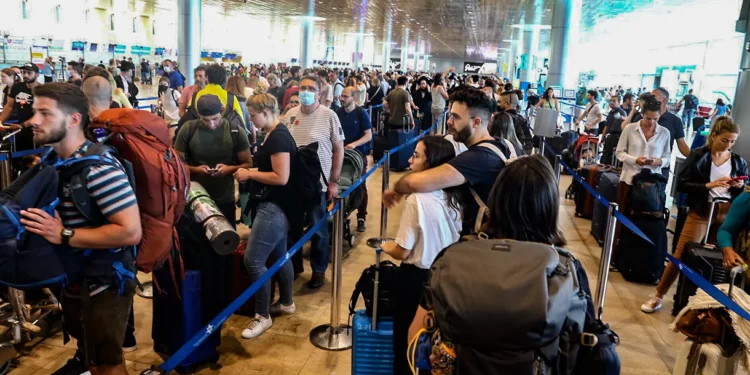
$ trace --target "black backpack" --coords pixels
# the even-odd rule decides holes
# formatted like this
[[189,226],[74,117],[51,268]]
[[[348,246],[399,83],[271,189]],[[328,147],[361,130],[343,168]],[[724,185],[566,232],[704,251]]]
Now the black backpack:
[[314,142],[307,145],[297,147],[296,160],[293,166],[293,172],[289,181],[290,191],[296,192],[292,198],[295,200],[295,205],[299,210],[299,212],[310,212],[312,208],[320,204],[320,198],[322,194],[322,188],[320,182],[321,176],[326,186],[328,183],[322,170],[318,154],[318,143]]
[[[237,126],[240,128],[245,129],[245,125],[241,114],[238,114],[234,109],[235,96],[231,93],[227,93],[227,102],[225,110],[222,116],[223,118],[228,120],[232,124]],[[200,119],[197,109],[197,92],[192,95],[190,103],[186,109],[186,111],[179,120],[175,132],[176,136],[184,124],[191,121]]]
[[[395,309],[395,294],[398,287],[398,267],[390,261],[381,261],[379,269],[378,310],[378,317],[393,317]],[[376,265],[371,265],[363,271],[355,286],[353,293],[350,299],[349,308],[350,316],[354,314],[357,303],[360,295],[364,298],[367,316],[372,316],[373,312],[374,287],[375,281]]]
[[665,208],[666,196],[666,187],[668,180],[665,176],[660,173],[654,173],[648,169],[642,169],[633,179],[632,191],[629,202],[629,215],[635,217],[651,217],[658,218],[662,217]]

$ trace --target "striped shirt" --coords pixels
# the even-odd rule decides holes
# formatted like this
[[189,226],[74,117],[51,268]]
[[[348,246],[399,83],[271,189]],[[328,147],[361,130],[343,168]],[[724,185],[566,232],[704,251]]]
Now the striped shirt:
[[[87,190],[105,218],[109,217],[137,203],[133,190],[123,169],[110,165],[100,165],[91,167],[86,178]],[[73,228],[90,227],[101,223],[90,223],[75,206],[72,199],[69,184],[64,184],[62,191],[61,202],[57,209],[66,228]],[[70,158],[81,158],[93,143],[87,140]]]
[[[325,178],[329,180],[332,167],[333,148],[333,144],[337,142],[343,142],[344,138],[344,133],[338,117],[334,111],[326,107],[321,105],[312,114],[305,114],[301,112],[301,106],[290,109],[286,115],[284,121],[288,128],[298,147],[308,145],[318,141],[318,155]],[[327,192],[327,185],[321,180],[323,192]]]

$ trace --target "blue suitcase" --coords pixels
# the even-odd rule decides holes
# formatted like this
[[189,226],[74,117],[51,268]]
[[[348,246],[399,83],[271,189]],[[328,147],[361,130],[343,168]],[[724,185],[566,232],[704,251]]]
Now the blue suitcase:
[[[419,132],[418,127],[411,129],[407,125],[400,129],[389,129],[387,135],[387,149],[392,149],[418,136]],[[394,171],[403,171],[409,168],[409,160],[413,154],[416,146],[416,142],[402,148],[402,149],[390,156],[390,169]]]
[[[375,286],[373,300],[373,317],[367,315],[366,310],[359,310],[354,313],[352,324],[353,333],[352,344],[352,375],[393,375],[394,354],[393,349],[393,320],[389,318],[377,318],[378,287],[379,283],[379,267],[376,267]],[[380,264],[380,251],[379,247],[376,251],[376,265]],[[376,327],[371,326],[374,319],[376,323]]]
[[[178,296],[176,292],[167,266],[154,271],[154,277],[158,278],[161,293],[155,293],[153,301],[153,317],[152,336],[154,343],[154,351],[169,356],[173,354],[189,339],[195,334],[202,329],[211,317],[204,317],[201,293],[201,271],[185,271],[185,279],[181,281],[182,294]],[[205,364],[214,363],[220,359],[216,349],[220,345],[221,333],[219,328],[184,360],[175,370],[179,373],[191,373],[198,367]]]

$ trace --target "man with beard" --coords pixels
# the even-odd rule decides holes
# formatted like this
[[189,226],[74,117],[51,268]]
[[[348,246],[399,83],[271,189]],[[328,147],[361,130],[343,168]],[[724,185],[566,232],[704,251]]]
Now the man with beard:
[[[383,193],[383,200],[387,207],[391,208],[405,195],[417,192],[430,192],[456,186],[466,186],[476,194],[463,194],[466,198],[464,205],[465,209],[462,234],[469,234],[475,231],[477,220],[481,221],[484,215],[479,206],[486,206],[491,188],[505,164],[504,159],[509,159],[512,155],[507,143],[500,139],[493,138],[488,131],[488,126],[491,116],[491,101],[483,91],[473,88],[466,88],[452,94],[450,100],[451,104],[448,125],[455,141],[463,143],[468,149],[449,162],[438,167],[406,175],[390,190]],[[520,150],[514,150],[516,154],[521,154]]]
[[[112,269],[113,262],[120,262],[125,269],[135,273],[133,247],[141,241],[141,222],[135,194],[121,165],[115,162],[90,166],[85,175],[85,188],[100,210],[102,219],[90,220],[74,205],[70,179],[61,181],[60,205],[53,215],[39,209],[21,210],[21,223],[27,231],[39,235],[51,243],[70,248],[72,252],[88,250],[85,269],[72,258],[63,265],[70,278],[67,286],[63,289],[61,302],[66,330],[77,340],[79,354],[53,374],[79,374],[86,370],[95,375],[104,374],[127,375],[122,346],[135,289],[135,281],[131,279],[118,279]],[[108,108],[112,90],[108,81],[101,77],[92,77],[84,82],[89,98],[76,86],[68,83],[50,83],[34,88],[34,115],[28,122],[33,129],[34,139],[37,143],[51,146],[54,152],[50,157],[65,160],[83,157],[93,144],[84,135],[85,120],[87,116],[95,117]]]
[[181,118],[187,110],[188,105],[192,100],[195,93],[199,92],[205,88],[208,82],[206,74],[206,68],[204,65],[200,65],[194,69],[194,84],[183,89],[179,101],[178,99],[179,109],[179,114]]
[[41,85],[37,80],[39,76],[39,69],[34,63],[27,63],[20,67],[22,75],[23,81],[15,84],[12,88],[7,102],[0,116],[0,123],[4,123],[11,115],[11,113],[15,113],[19,123],[10,126],[12,131],[23,129],[16,136],[16,150],[19,151],[34,149],[34,142],[32,130],[29,121],[34,115],[33,107],[34,97],[33,89]]

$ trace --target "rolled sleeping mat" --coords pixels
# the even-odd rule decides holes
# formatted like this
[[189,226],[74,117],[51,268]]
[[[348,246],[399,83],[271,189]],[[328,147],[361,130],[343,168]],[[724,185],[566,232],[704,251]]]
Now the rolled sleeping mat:
[[192,181],[188,196],[187,210],[192,214],[195,221],[202,225],[206,236],[216,253],[220,255],[229,255],[236,249],[240,241],[240,237],[229,221],[221,212],[215,202],[210,197],[207,192],[198,182]]

